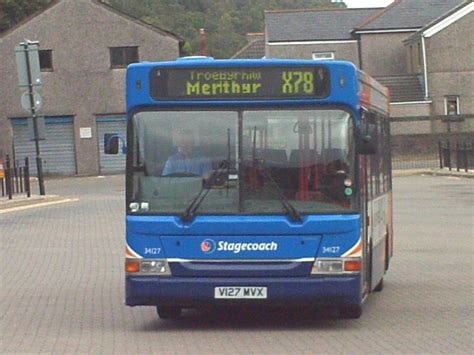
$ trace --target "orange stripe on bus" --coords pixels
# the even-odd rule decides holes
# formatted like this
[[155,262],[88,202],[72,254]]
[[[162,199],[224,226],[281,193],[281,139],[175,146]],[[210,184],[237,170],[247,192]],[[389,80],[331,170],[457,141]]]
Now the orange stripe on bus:
[[362,249],[362,244],[360,241],[359,243],[355,249],[349,254],[349,256],[353,256],[355,254],[359,253]]

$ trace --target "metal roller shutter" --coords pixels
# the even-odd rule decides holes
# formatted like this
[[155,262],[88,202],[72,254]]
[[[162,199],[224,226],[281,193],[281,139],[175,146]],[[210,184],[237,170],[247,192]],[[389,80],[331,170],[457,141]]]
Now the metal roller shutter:
[[[121,173],[125,171],[126,155],[122,153],[122,147],[126,145],[126,137],[127,121],[125,115],[121,115],[117,116],[101,116],[96,118],[97,125],[99,152],[100,174]],[[119,154],[115,155],[108,155],[104,153],[104,134],[111,134],[119,136]]]
[[[53,117],[45,117],[45,140],[40,140],[40,151],[43,163],[43,172],[49,174],[57,174],[72,175],[76,174],[76,159],[74,141],[74,129],[72,116],[55,116]],[[36,154],[35,143],[31,138],[31,134],[28,125],[28,120],[24,118],[12,118],[11,122],[13,130],[14,150],[16,159],[23,159],[28,156],[30,160],[30,171],[32,175],[37,175],[36,162]]]

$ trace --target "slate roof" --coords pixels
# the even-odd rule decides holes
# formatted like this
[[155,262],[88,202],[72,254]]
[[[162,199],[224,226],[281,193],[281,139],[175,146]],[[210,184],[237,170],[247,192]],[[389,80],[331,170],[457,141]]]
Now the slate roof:
[[372,16],[357,26],[356,30],[362,31],[367,30],[411,29],[419,29],[443,15],[464,2],[464,0],[397,0],[383,10]]
[[425,101],[424,94],[424,88],[423,81],[421,76],[413,75],[406,75],[404,76],[398,76],[376,77],[375,79],[380,83],[390,89],[391,97],[391,102],[408,102]]
[[[90,0],[91,2],[101,6],[110,11],[131,21],[135,22],[139,24],[163,35],[171,37],[179,41],[180,45],[184,44],[184,39],[178,35],[170,31],[164,29],[155,25],[149,23],[137,18],[114,7],[106,3],[101,0]],[[0,33],[0,38],[6,37],[9,34],[24,24],[35,18],[41,14],[47,11],[58,4],[64,0],[52,0],[49,4],[45,6],[41,9],[25,18],[21,21],[16,24],[12,27]]]
[[413,41],[415,39],[419,38],[424,32],[455,13],[464,7],[473,2],[472,0],[466,0],[459,5],[453,8],[448,12],[437,18],[433,21],[427,24],[422,28],[408,38],[404,40],[405,44],[407,42]]
[[363,9],[328,9],[324,10],[318,9],[294,10],[284,11],[265,11],[265,22],[267,30],[268,42],[289,41],[331,40],[352,40],[351,31],[358,25],[381,10],[380,8],[375,8]]
[[255,39],[253,40],[241,49],[230,58],[241,59],[260,59],[265,56],[265,40],[262,36],[262,38]]

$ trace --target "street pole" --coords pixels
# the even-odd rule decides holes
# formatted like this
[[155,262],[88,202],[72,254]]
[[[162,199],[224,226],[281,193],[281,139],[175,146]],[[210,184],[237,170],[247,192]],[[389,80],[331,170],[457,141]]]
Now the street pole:
[[28,51],[28,42],[26,41],[21,44],[24,48],[28,80],[28,87],[30,100],[30,104],[33,123],[34,133],[34,137],[36,152],[36,160],[39,188],[40,195],[43,196],[45,195],[44,177],[43,178],[42,160],[40,154],[39,138],[39,134],[37,118],[35,104],[34,99],[34,95],[32,79],[29,56]]

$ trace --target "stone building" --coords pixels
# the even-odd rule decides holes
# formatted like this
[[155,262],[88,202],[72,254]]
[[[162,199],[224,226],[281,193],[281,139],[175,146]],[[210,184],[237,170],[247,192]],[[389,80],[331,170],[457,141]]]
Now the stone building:
[[265,35],[266,39],[265,54],[267,58],[290,58],[324,60],[348,60],[360,67],[360,56],[359,43],[351,31],[362,22],[382,9],[342,9],[312,10],[303,10],[271,11],[265,12]]
[[265,56],[269,58],[292,58],[322,60],[349,60],[391,89],[391,100],[392,131],[395,151],[418,146],[419,150],[437,146],[437,140],[457,133],[461,138],[472,137],[474,130],[474,39],[471,33],[474,26],[473,0],[397,0],[388,7],[372,9],[290,10],[265,12]]
[[264,57],[265,53],[265,38],[264,33],[247,33],[246,38],[247,36],[247,44],[230,58],[234,59],[260,59]]
[[124,171],[124,155],[109,156],[103,155],[104,134],[117,134],[124,138],[126,126],[125,113],[125,80],[126,66],[130,63],[140,61],[174,60],[179,56],[182,39],[174,34],[131,17],[97,0],[55,0],[49,6],[0,35],[0,154],[14,154],[17,160],[26,156],[35,157],[34,142],[31,141],[25,111],[21,108],[20,99],[22,91],[18,87],[17,71],[14,50],[15,46],[26,39],[40,41],[40,62],[43,84],[40,94],[44,99],[40,114],[45,116],[45,140],[40,142],[45,172],[50,173],[89,175]]

